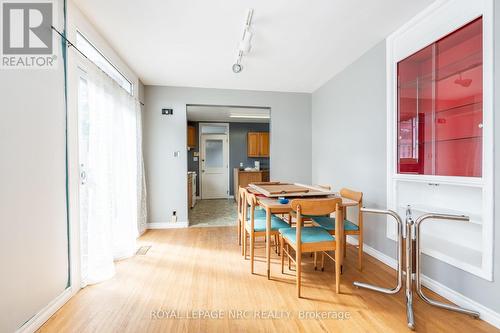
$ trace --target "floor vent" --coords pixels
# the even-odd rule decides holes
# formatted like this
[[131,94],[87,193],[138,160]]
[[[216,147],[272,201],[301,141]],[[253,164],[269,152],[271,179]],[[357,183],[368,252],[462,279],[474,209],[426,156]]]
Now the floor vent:
[[150,246],[141,246],[141,248],[140,246],[136,252],[136,255],[146,255],[149,250],[152,247]]

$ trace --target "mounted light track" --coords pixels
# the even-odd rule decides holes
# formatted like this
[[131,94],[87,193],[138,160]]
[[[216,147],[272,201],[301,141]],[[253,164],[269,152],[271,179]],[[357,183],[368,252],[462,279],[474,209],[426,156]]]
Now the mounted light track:
[[239,73],[243,70],[243,66],[241,65],[242,57],[250,52],[251,48],[251,41],[253,34],[251,30],[251,27],[253,15],[253,9],[249,8],[247,12],[247,16],[243,33],[242,38],[239,44],[238,53],[236,61],[233,65],[232,69],[234,73]]

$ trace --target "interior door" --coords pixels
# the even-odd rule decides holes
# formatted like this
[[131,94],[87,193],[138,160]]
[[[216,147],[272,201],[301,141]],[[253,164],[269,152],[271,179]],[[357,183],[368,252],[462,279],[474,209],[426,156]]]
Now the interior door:
[[227,134],[203,134],[201,137],[201,195],[202,199],[228,198],[229,194],[229,182],[228,147],[228,138]]

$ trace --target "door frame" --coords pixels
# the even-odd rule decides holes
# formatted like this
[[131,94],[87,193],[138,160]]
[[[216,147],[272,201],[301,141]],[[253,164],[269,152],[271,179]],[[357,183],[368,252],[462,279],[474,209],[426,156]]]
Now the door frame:
[[[201,146],[202,136],[202,126],[217,126],[226,128],[225,133],[227,137],[227,164],[228,162],[227,169],[227,189],[228,187],[226,198],[229,199],[231,198],[230,193],[230,172],[229,168],[230,164],[230,130],[229,123],[209,122],[198,122],[198,137],[199,151],[201,155],[202,145]],[[202,186],[203,180],[202,163],[200,155],[198,159],[199,181],[200,197],[203,201],[203,190]],[[219,132],[217,135],[221,135]]]

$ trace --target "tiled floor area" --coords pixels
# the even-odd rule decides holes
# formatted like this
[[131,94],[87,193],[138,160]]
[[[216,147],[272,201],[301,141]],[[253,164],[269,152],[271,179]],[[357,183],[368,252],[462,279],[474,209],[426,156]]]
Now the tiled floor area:
[[236,202],[232,199],[214,199],[210,200],[198,200],[195,207],[189,210],[188,216],[191,227],[201,227],[224,226],[232,226],[236,225],[237,214],[236,207]]

